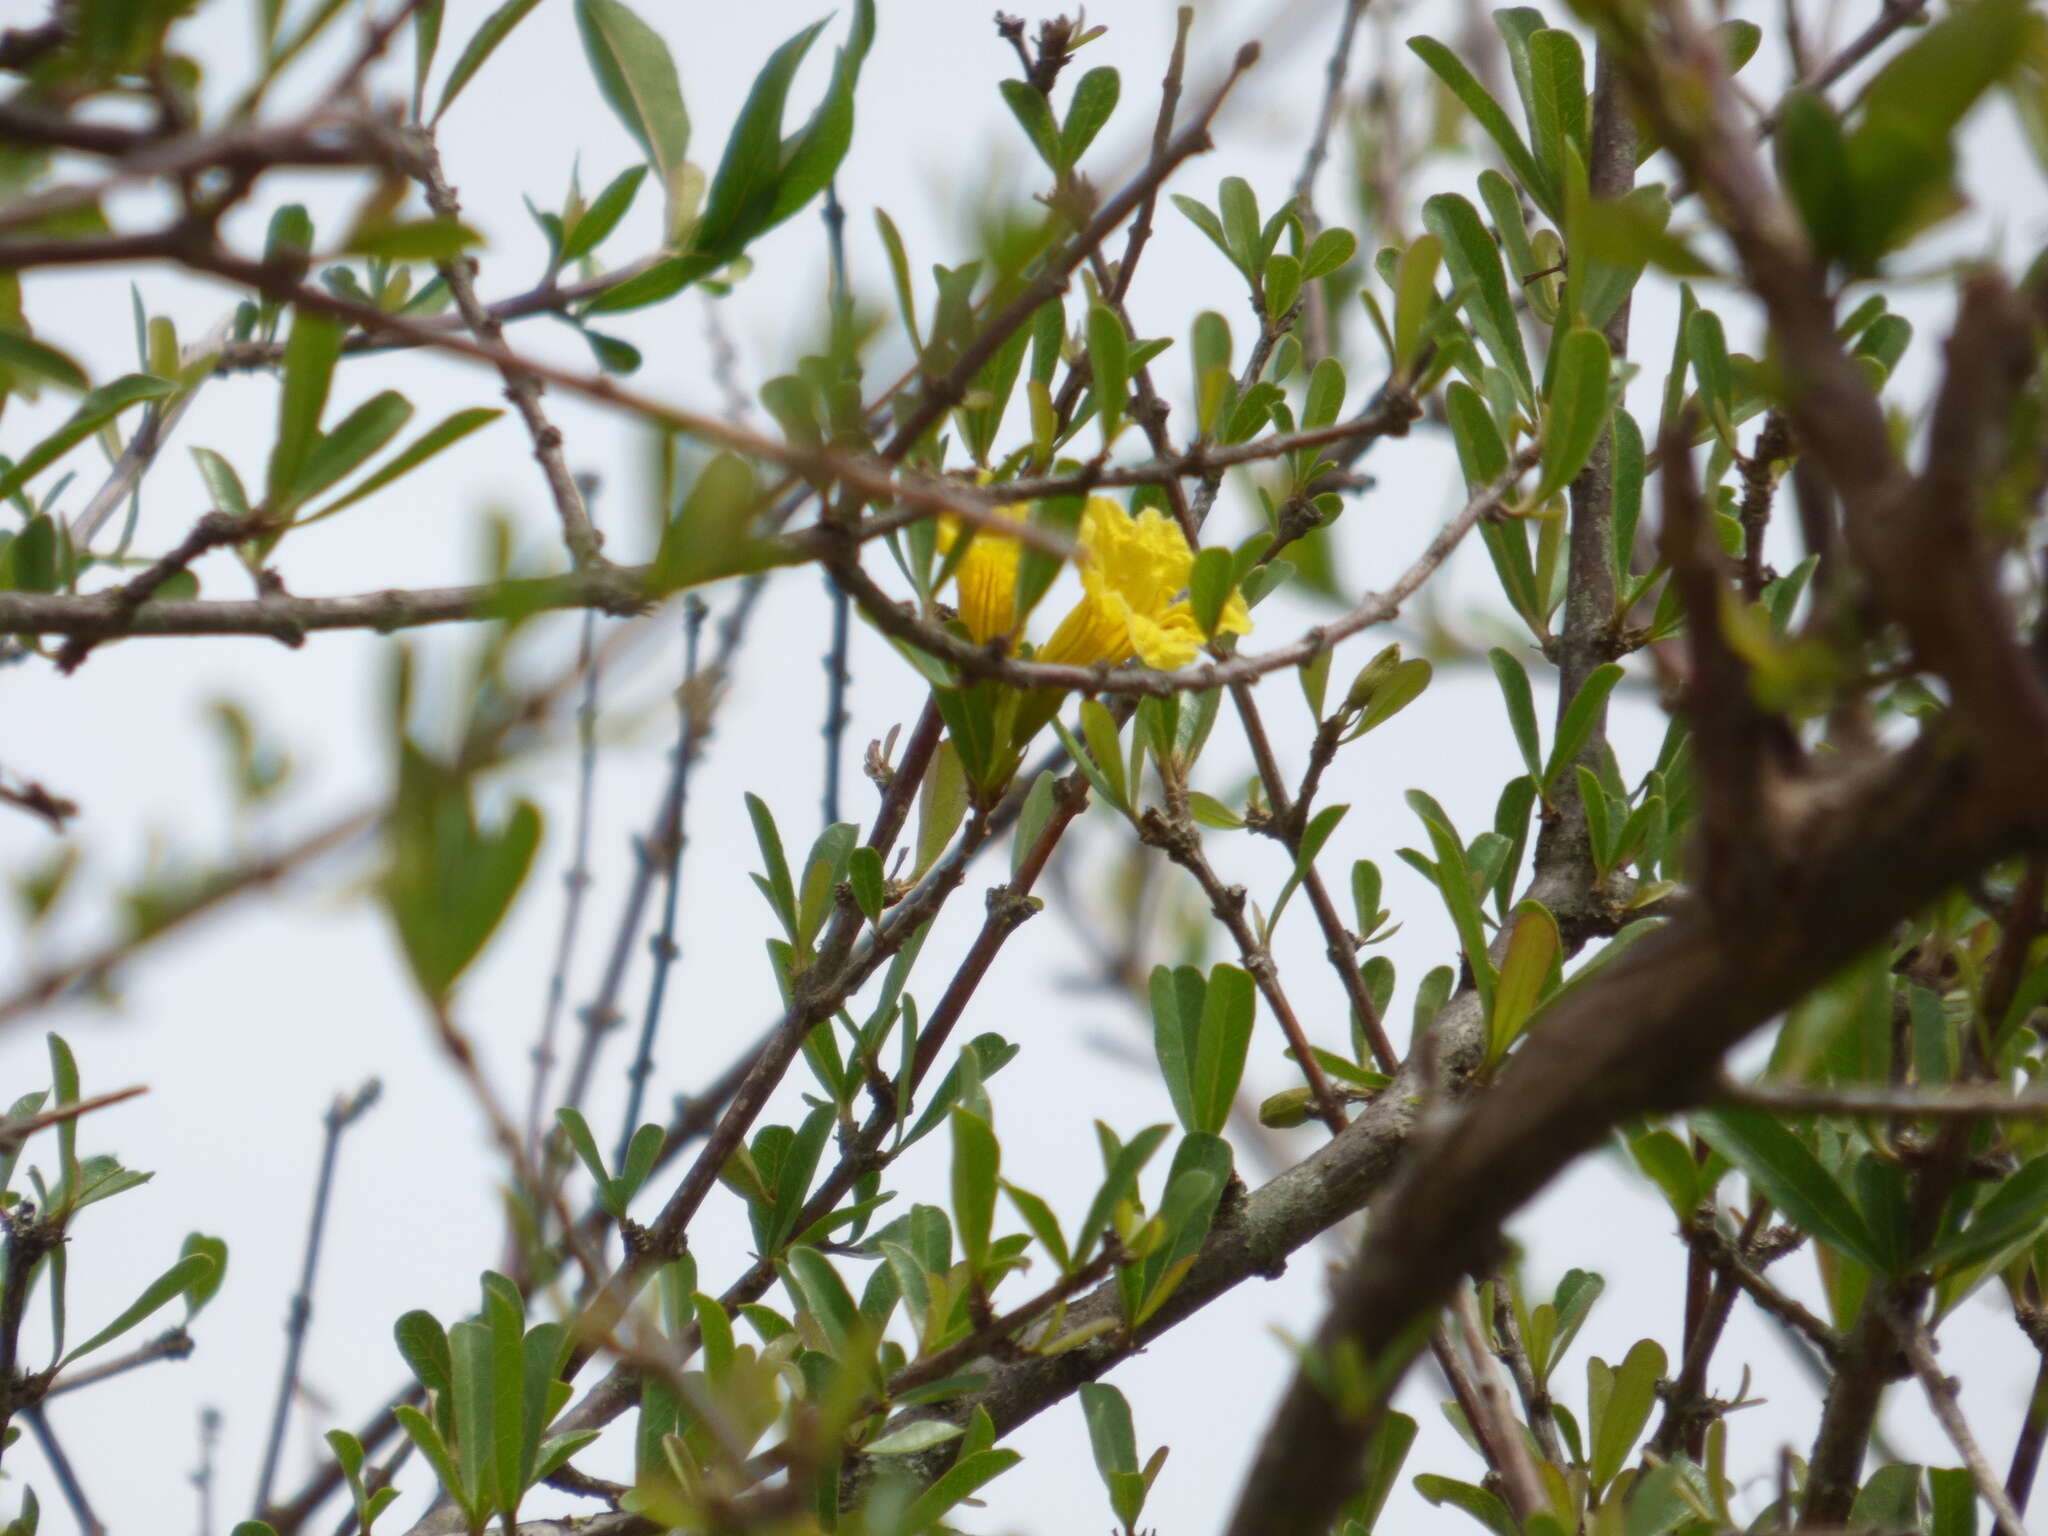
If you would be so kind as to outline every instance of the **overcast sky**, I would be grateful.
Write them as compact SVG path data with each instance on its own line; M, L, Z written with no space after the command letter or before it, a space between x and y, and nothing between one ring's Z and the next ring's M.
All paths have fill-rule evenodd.
M115 1313L195 1229L227 1237L232 1262L192 1357L53 1404L49 1414L103 1517L122 1536L190 1531L199 1407L220 1408L219 1529L249 1512L327 1103L375 1075L385 1096L343 1146L305 1371L282 1487L295 1487L329 1423L356 1424L404 1379L389 1328L410 1307L460 1317L499 1250L498 1172L473 1103L437 1054L357 858L235 908L120 975L118 1008L68 1001L0 1038L6 1099L46 1081L41 1030L67 1033L90 1092L145 1082L149 1095L90 1120L81 1142L158 1173L153 1185L82 1217L70 1252L73 1338ZM382 684L391 642L337 634L292 651L258 639L108 645L68 680L38 662L0 672L1 762L80 802L84 882L40 949L56 955L104 930L103 897L152 857L209 862L270 847L386 791ZM771 581L692 794L679 942L652 1103L714 1076L776 1016L765 912L741 876L758 861L739 797L760 793L800 844L818 821L825 609L816 573L797 569ZM917 274L972 254L974 212L1038 188L995 85L1015 63L978 3L885 0L841 186L854 284L879 305L888 291L872 210L884 204L903 230ZM1172 1116L1137 1017L1121 997L1088 986L1069 920L1048 910L1010 942L968 1022L1024 1047L994 1089L1006 1171L1075 1220L1099 1173L1092 1120L1130 1132ZM1246 1286L1118 1370L1142 1447L1173 1446L1146 1517L1165 1536L1217 1529L1292 1359L1277 1333L1313 1330L1335 1246L1305 1250L1278 1281ZM637 155L590 82L567 0L545 0L448 118L441 142L468 216L489 238L480 286L493 297L530 286L543 250L519 199L557 207L574 166L593 190ZM1447 667L1424 700L1343 759L1325 794L1353 806L1330 853L1379 860L1397 918L1395 1034L1404 1041L1415 981L1454 949L1438 900L1393 854L1417 835L1401 792L1426 785L1469 831L1486 823L1515 753L1490 677ZM552 548L554 519L525 441L511 417L344 519L292 536L281 556L291 590L317 594L476 579L485 510L509 515L537 559ZM1599 1153L1515 1222L1539 1294L1572 1265L1602 1270L1609 1287L1557 1384L1577 1412L1589 1354L1615 1360L1646 1333L1676 1348L1684 1259L1660 1197ZM1269 208L1293 181L1340 5L1220 0L1201 6L1190 52L1191 102L1250 36L1268 51L1176 188L1210 199L1221 175L1249 175ZM545 807L550 834L523 900L460 994L459 1011L505 1098L521 1103L560 917L576 772L567 731L507 781ZM681 624L671 609L633 667L604 677L593 887L571 1000L588 997L663 777ZM642 3L675 51L695 128L694 158L712 163L757 63L819 11L810 5L676 6ZM133 366L127 279L190 337L232 305L224 289L151 271L34 277L28 310L39 331L107 375ZM785 367L822 327L824 242L808 213L761 242L753 274L716 310L748 389ZM1446 445L1422 436L1371 455L1379 486L1340 525L1346 590L1371 587L1405 565L1459 498ZM1027 1462L994 1485L970 1528L1046 1535L1111 1527L1077 1405L1066 1404L1014 1437ZM207 505L185 449L208 445L258 475L275 407L273 381L246 375L207 384L145 498L138 548L167 548ZM1773 1330L1739 1307L1711 1383L1730 1394L1745 1363L1767 1404L1730 1421L1737 1470L1765 1480L1787 1440L1803 1456L1814 1421L1812 1389ZM1188 319L1213 306L1249 333L1229 268L1166 208L1131 301L1139 332L1177 338L1158 371L1184 400ZM2008 1451L2034 1359L1993 1305L1977 1302L1948 1325L1944 1356L1995 1459ZM603 477L597 515L623 558L648 548L643 440L603 412L551 395L573 465ZM1097 153L1113 166L1143 143L1171 36L1170 4L1117 0L1090 9L1110 30L1084 57L1123 71L1123 102ZM2040 180L2000 107L1982 117L1979 210L1942 248L2033 250L2045 233ZM639 386L694 408L723 410L699 295L617 324L646 354ZM890 650L858 631L846 759L849 820L873 810L858 753L921 706L918 680ZM280 806L237 821L206 706L239 699L298 766ZM406 390L424 422L497 397L494 378L458 363L411 355L343 370L330 416L383 387ZM1295 907L1278 943L1291 994L1323 1044L1343 1043L1344 1007L1307 913ZM1080 923L1106 921L1117 835L1093 816L1062 856ZM691 1233L706 1290L717 1291L749 1260L744 1212L721 1191ZM1480 1477L1418 1372L1401 1399L1423 1428L1407 1470ZM178 34L225 92L247 56L240 5L223 0ZM1508 634L1482 558L1455 561L1438 611L1488 642ZM942 985L1003 865L980 865L926 947L924 994ZM303 196L332 231L345 210L336 180L271 178L231 234L253 251L270 207ZM1631 780L1650 764L1664 721L1640 689L1617 706L1613 741ZM1218 836L1216 859L1268 904L1287 873L1276 847ZM1430 0L1364 29L1357 70L1414 31L1453 31L1451 7ZM1949 301L1930 283L1903 300L1922 325L1905 377L1924 380ZM1671 295L1654 291L1637 308L1636 351L1660 371L1671 341ZM1291 680L1274 679L1268 715L1297 770L1310 724ZM574 656L575 620L537 625L521 661L538 678ZM591 1119L609 1146L623 1102L624 1033L607 1056ZM539 319L517 329L517 345L578 367L589 355L567 328ZM16 816L0 820L0 861L12 872L48 855L49 836ZM1887 1425L1909 1453L1954 1460L1904 1393ZM1247 757L1226 723L1203 766L1212 792L1242 785ZM904 1191L942 1200L946 1138L933 1137L905 1169ZM1288 1084L1292 1071L1262 1019L1247 1086L1259 1094ZM10 1467L42 1494L48 1530L70 1525L36 1453L23 1445ZM1356 223L1341 142L1321 185L1326 219ZM1427 1509L1404 1484L1387 1529L1454 1528L1464 1517ZM605 249L624 260L658 238L650 196ZM475 637L444 630L417 639L431 676L463 656ZM8 409L0 449L17 453L55 405ZM442 70L488 6L450 0ZM1315 617L1284 599L1257 613L1269 642ZM792 101L814 100L844 16L807 64ZM416 1464L387 1528L401 1530L430 1488ZM1219 512L1233 541L1252 527L1248 498L1233 487ZM234 567L216 557L200 567L210 595L239 595ZM1380 377L1353 326L1352 401ZM1744 351L1756 343L1748 312L1711 292ZM894 335L877 349L870 377L893 376L906 356ZM1817 1301L1809 1256L1772 1273ZM83 453L68 506L82 504L100 467ZM1470 188L1473 160L1440 166L1436 184ZM1753 88L1774 95L1784 70L1767 50ZM1289 1161L1314 1149L1314 1126L1280 1139ZM645 982L639 957L625 993L636 1015ZM616 1476L623 1445L586 1458ZM1339 658L1342 679L1380 640ZM592 1509L544 1496L531 1511ZM1866 20L1849 0L1837 36Z

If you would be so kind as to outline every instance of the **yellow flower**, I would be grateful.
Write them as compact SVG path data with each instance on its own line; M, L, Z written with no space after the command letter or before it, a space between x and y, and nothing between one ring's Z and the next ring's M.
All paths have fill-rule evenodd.
M1178 524L1152 508L1133 517L1109 497L1091 497L1085 509L1080 533L1082 598L1036 655L1041 662L1070 665L1119 664L1135 654L1151 667L1169 671L1187 664L1199 654L1203 639L1185 595L1195 559ZM1233 592L1217 621L1217 633L1249 634L1250 619L1242 598Z
M1019 541L984 528L978 529L972 543L957 566L954 577L962 622L976 643L985 644L1009 636L1016 627L1015 598L1021 548ZM960 535L954 518L941 519L938 541L942 552L949 552ZM998 516L1020 524L1028 518L1028 506L1019 504L997 507Z

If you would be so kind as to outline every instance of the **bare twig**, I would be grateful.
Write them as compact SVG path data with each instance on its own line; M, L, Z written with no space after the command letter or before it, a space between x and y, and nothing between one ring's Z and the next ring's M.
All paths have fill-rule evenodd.
M1925 1328L1912 1318L1899 1318L1901 1345L1936 1417L1970 1473L1980 1496L1993 1511L1999 1536L2025 1536L2024 1520L1982 1453L1959 1407L1957 1382L1941 1373L1933 1356L1933 1343Z
M1973 1120L1996 1117L2040 1118L2048 1115L2048 1094L2039 1091L2013 1092L1995 1084L1967 1084L1928 1093L1902 1089L1867 1089L1849 1085L1818 1087L1724 1081L1715 1092L1720 1101L1780 1114L1813 1114L1881 1118L1913 1118Z
M28 1409L24 1415L71 1511L82 1536L104 1536L106 1528L97 1516L67 1455L51 1428L44 1410L39 1406Z
M561 432L551 423L541 405L542 382L527 370L500 364L506 394L525 425L561 523L564 541L576 570L599 567L603 539L591 520L584 496L563 455ZM498 353L506 350L502 326L478 298L473 281L476 265L473 257L459 256L438 265L465 323L483 346ZM445 175L432 137L423 131L415 136L416 175L424 188L429 206L441 218L459 219L460 205Z
M343 1133L378 1100L382 1085L373 1077L351 1096L337 1097L323 1118L325 1132L298 1289L292 1299L286 1328L287 1348L253 1504L259 1518L268 1508L292 1406L297 1393L302 1352L311 1317L313 1291L340 1142Z
M136 1349L103 1364L59 1375L41 1395L44 1401L100 1382L161 1360L181 1360L190 1356L196 1346L184 1327L177 1325Z
M618 1141L615 1167L624 1167L632 1137L637 1131L669 974L679 954L675 940L683 851L687 841L685 825L690 767L708 730L709 705L701 685L698 654L701 631L708 609L692 595L685 605L684 677L677 692L678 720L674 753L677 766L670 779L673 799L663 810L663 821L671 830L666 844L649 852L663 863L663 905L659 928L650 941L653 960L647 1000L639 1039L628 1072L628 1098Z
M578 775L571 864L564 877L566 897L555 959L551 970L541 1028L533 1053L534 1070L529 1098L526 1137L529 1156L538 1156L546 1093L555 1058L555 1041L567 994L570 969L587 892L592 882L589 854L597 750L596 721L600 673L593 656L596 614L586 611L580 633L576 667L584 682L578 714Z

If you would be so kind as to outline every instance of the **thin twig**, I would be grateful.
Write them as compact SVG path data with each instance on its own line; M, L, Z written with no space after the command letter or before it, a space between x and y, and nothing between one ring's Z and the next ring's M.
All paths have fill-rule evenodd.
M550 422L540 403L542 382L531 373L513 366L500 366L506 392L525 425L561 522L563 538L576 570L601 566L602 535L595 529L577 479L568 468L560 431ZM502 326L479 299L472 279L477 267L473 257L460 255L439 264L439 270L467 326L483 346L502 353L505 346ZM444 173L433 139L423 132L416 136L416 175L436 216L459 219L460 205Z
M594 663L595 612L585 611L580 634L577 669L584 682L578 714L578 776L571 865L564 877L566 892L562 924L550 976L540 1032L532 1054L534 1068L528 1110L526 1138L529 1156L538 1156L546 1093L555 1060L555 1042L568 988L569 972L591 879L589 856L597 752L596 723L600 670Z
M1965 1084L1934 1092L1847 1086L1810 1087L1797 1085L1723 1083L1715 1095L1719 1101L1779 1114L1970 1120L1992 1117L2048 1118L2048 1092L2034 1091L2015 1093L1995 1084Z
M129 1353L99 1365L61 1375L42 1393L42 1400L47 1400L106 1380L160 1360L182 1360L193 1354L194 1342L183 1326L176 1326Z
M382 1085L373 1077L351 1096L336 1098L323 1117L325 1132L298 1289L291 1300L287 1324L287 1348L253 1504L259 1519L268 1508L291 1410L297 1391L303 1348L311 1317L313 1292L341 1137L379 1098Z
M1196 823L1178 806L1168 814L1148 807L1137 820L1138 840L1161 851L1196 880L1216 917L1238 946L1240 962L1250 974L1280 1028L1312 1094L1318 1116L1334 1134L1341 1132L1347 1122L1342 1105L1317 1059L1297 1015L1283 990L1272 955L1245 915L1246 893L1243 887L1226 885L1205 856Z
M1978 1494L1995 1514L1999 1536L2026 1536L2023 1519L1982 1453L1959 1407L1957 1382L1941 1373L1934 1359L1932 1341L1924 1327L1913 1318L1897 1318L1902 1348L1931 1408L1974 1480Z
M693 748L672 760L649 831L634 838L635 868L613 935L607 962L592 1000L578 1012L583 1033L562 1102L568 1107L580 1108L587 1093L606 1034L620 1021L619 1000L648 901L652 898L659 864L656 851L670 847L680 835L682 782L695 755L708 737L714 700L708 699L691 707L698 721ZM728 676L765 583L758 574L743 582L719 628L719 640L706 680L714 687Z
M1507 1366L1522 1402L1525 1418L1544 1458L1561 1469L1568 1465L1559 1437L1551 1396L1537 1378L1521 1334L1507 1271L1501 1270L1492 1277L1493 1325L1497 1356Z
M675 941L683 851L687 841L685 826L690 765L698 754L708 726L708 708L700 685L699 648L701 631L708 609L693 594L685 604L684 677L677 693L678 719L674 753L677 766L670 779L674 799L664 808L663 821L671 830L665 846L651 852L663 862L663 905L659 928L650 941L652 969L641 1031L628 1073L628 1098L618 1140L615 1167L623 1168L631 1141L637 1129L669 974L680 952Z
M199 1463L190 1476L195 1488L199 1515L198 1536L215 1536L214 1514L215 1458L223 1418L218 1409L208 1406L201 1409L198 1420Z
M39 1406L27 1409L24 1414L65 1500L72 1512L82 1536L104 1536L106 1528L97 1516L67 1455L53 1433L43 1409Z

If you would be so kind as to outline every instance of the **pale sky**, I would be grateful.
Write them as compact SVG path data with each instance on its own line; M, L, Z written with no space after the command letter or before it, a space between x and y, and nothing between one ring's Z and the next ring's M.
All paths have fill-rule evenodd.
M327 1103L376 1075L385 1097L344 1143L303 1379L281 1489L297 1486L326 1426L357 1424L404 1379L390 1324L410 1307L459 1318L499 1250L498 1170L473 1103L436 1052L357 855L225 913L122 973L118 1009L69 1001L0 1037L5 1099L46 1082L41 1031L61 1029L78 1052L87 1093L143 1082L150 1094L90 1120L81 1144L158 1172L154 1184L83 1216L70 1247L73 1338L117 1312L197 1228L230 1242L227 1285L196 1327L196 1354L51 1405L50 1415L103 1519L121 1535L191 1530L199 1408L219 1407L218 1530L249 1513ZM108 645L68 680L38 662L4 672L5 765L79 801L86 874L39 952L61 956L104 930L106 892L134 877L147 849L204 862L270 847L386 790L382 685L389 641L323 635L296 652L257 639ZM716 1074L775 1017L766 913L742 877L758 861L740 795L762 794L800 847L817 825L826 610L815 572L771 581L692 794L679 941L651 1105ZM887 273L871 215L881 201L902 228L929 312L929 264L970 255L974 209L1039 187L994 85L1014 64L980 4L885 0L841 185L855 286L884 304ZM1010 941L965 1030L997 1030L1024 1048L992 1090L1006 1171L1075 1221L1099 1174L1093 1119L1129 1133L1172 1116L1135 1014L1120 997L1076 985L1086 967L1065 920L1049 910ZM1293 1360L1274 1331L1311 1332L1335 1246L1304 1250L1281 1280L1246 1286L1114 1373L1133 1405L1141 1451L1174 1447L1144 1519L1166 1536L1217 1530ZM449 116L441 144L468 216L489 238L480 286L488 297L528 288L542 255L520 197L556 207L576 160L593 191L638 154L591 84L566 0L545 0ZM1440 904L1393 851L1418 840L1402 791L1426 785L1468 831L1486 823L1516 756L1486 670L1446 667L1425 699L1338 762L1325 798L1353 806L1329 853L1378 860L1397 919L1395 1040L1404 1042L1415 982L1454 948ZM280 552L293 591L331 593L475 579L485 509L505 511L536 555L553 547L553 516L525 440L510 417L344 519L294 536ZM1578 1412L1589 1355L1618 1360L1645 1333L1677 1347L1684 1257L1660 1197L1606 1153L1588 1158L1513 1225L1540 1295L1570 1266L1600 1269L1609 1286L1556 1383ZM1294 179L1339 4L1220 2L1200 6L1190 56L1191 100L1249 36L1268 52L1174 188L1211 200L1220 176L1247 174L1269 209ZM548 813L544 853L510 921L461 990L457 1009L505 1098L520 1105L560 918L576 774L567 726L504 782ZM681 623L672 609L641 667L605 678L592 888L571 1003L589 996L663 775ZM694 127L693 158L713 163L755 67L814 5L686 7L641 0L675 50ZM109 375L133 365L126 280L194 336L233 302L222 288L147 271L33 277L28 310L40 333ZM1373 452L1378 490L1352 504L1341 527L1346 588L1355 593L1403 568L1459 499L1445 441L1426 434ZM784 367L823 324L823 240L808 212L760 243L754 273L718 308L749 390ZM991 1487L968 1529L1047 1536L1112 1526L1077 1404L1067 1403L1013 1437L1027 1461ZM206 506L186 448L212 446L259 474L275 402L273 381L244 375L207 384L145 497L138 548L168 547ZM1132 298L1138 330L1177 338L1157 372L1184 399L1186 325L1205 306L1250 332L1229 268L1177 213L1164 206ZM1762 1480L1787 1441L1803 1456L1816 1418L1811 1389L1772 1327L1741 1306L1717 1358L1712 1387L1731 1394L1746 1362L1767 1405L1731 1420L1734 1468ZM1981 1297L1948 1324L1943 1358L1995 1460L2007 1454L2034 1363L2007 1319ZM1149 0L1108 0L1088 13L1111 30L1082 57L1123 71L1123 101L1096 153L1113 166L1149 133L1174 8ZM1979 209L1941 248L2033 250L2045 232L2040 180L2001 106L1980 118ZM604 477L597 515L623 558L648 547L641 437L591 407L550 395L573 465ZM613 326L646 353L638 386L699 409L724 407L710 372L705 299L691 295ZM205 706L235 697L299 765L281 806L237 823ZM849 820L873 810L858 754L922 702L910 668L858 628L845 769ZM461 406L497 402L496 379L458 362L408 356L344 368L331 412L392 386L416 402L415 429ZM1417 1471L1480 1479L1419 1372L1401 1398L1423 1427L1383 1529L1455 1529L1465 1517L1426 1507L1406 1482ZM1277 944L1291 996L1321 1043L1342 1046L1344 1007L1306 910L1293 908ZM915 992L935 997L1006 864L999 853L976 868L933 934ZM691 1233L705 1290L720 1290L750 1259L743 1211L721 1191ZM1482 556L1468 551L1450 570L1441 610L1493 640L1504 614ZM331 232L344 215L333 180L276 178L230 232L253 250L271 206L303 195ZM1222 833L1212 856L1268 904L1287 872L1273 845ZM1618 706L1612 739L1631 780L1651 762L1663 719L1640 689ZM245 55L239 6L180 35L226 89ZM1455 30L1450 6L1429 0L1363 29L1356 73L1412 32ZM1062 856L1083 902L1108 876L1117 838L1098 812ZM1949 301L1942 284L1921 284L1902 301L1922 327L1903 377L1925 380ZM1660 376L1670 343L1672 296L1650 282L1636 313L1637 351ZM1266 689L1283 760L1298 773L1310 723L1291 680ZM608 1148L622 1107L629 1029L613 1037L590 1118ZM1955 1459L1908 1393L1886 1420L1899 1446L1939 1465ZM1202 766L1212 793L1240 787L1250 764L1226 721ZM533 677L569 662L576 620L538 625L523 651ZM945 1137L908 1159L901 1198L944 1199ZM15 871L48 854L48 834L12 816L0 820L0 863ZM544 318L515 329L517 346L587 367L583 343ZM1293 1074L1263 1013L1247 1088L1271 1092ZM25 1440L10 1465L41 1494L47 1531L70 1528L54 1485ZM1341 143L1320 185L1324 218L1357 226ZM647 195L605 251L624 261L656 239L654 198ZM831 26L793 91L792 117L809 109L843 27ZM430 679L476 637L442 629L416 637ZM1257 612L1265 644L1314 620L1309 607L1276 601ZM431 1488L416 1462L381 1529L402 1531ZM489 7L450 0L441 70ZM1358 324L1348 361L1354 404L1381 378ZM17 451L54 407L8 410L0 446ZM1811 1257L1800 1254L1772 1275L1817 1302ZM1710 287L1743 351L1757 343L1747 312ZM234 568L218 557L200 567L210 595L238 595ZM1478 159L1439 165L1429 186L1469 189ZM1242 538L1255 511L1233 486L1218 515ZM905 354L894 337L875 351L870 378L893 376ZM1337 660L1333 687L1385 640L1370 635ZM600 1475L626 1468L623 1441L581 1459ZM641 944L624 996L636 1022L646 980ZM1767 50L1752 88L1774 95L1784 74ZM1315 1147L1314 1126L1281 1139L1290 1161ZM543 1492L531 1514L596 1507ZM81 453L74 509L100 467ZM1862 26L1866 7L1844 4L1837 35ZM10 924L0 954L16 973L22 952ZM1547 670L1529 655L1547 723Z

